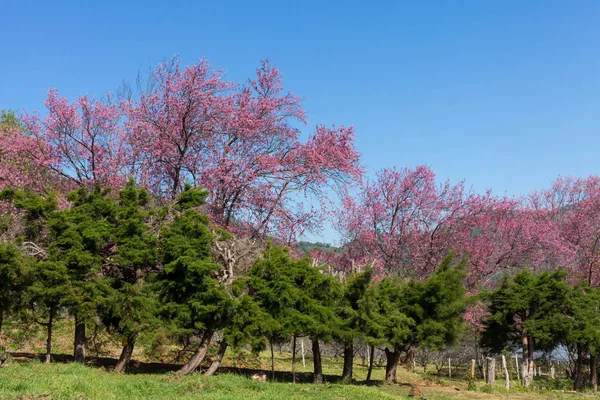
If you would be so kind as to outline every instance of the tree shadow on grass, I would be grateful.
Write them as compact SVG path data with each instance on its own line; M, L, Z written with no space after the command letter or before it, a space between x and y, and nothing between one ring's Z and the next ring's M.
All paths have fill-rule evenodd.
M153 363L155 362L145 363L133 360L132 360L128 367L128 372L133 373L158 374L176 371L182 366L177 364L161 363ZM117 358L87 356L85 365L100 368L107 370L112 370L117 362ZM45 354L14 352L10 352L11 356L18 362L24 362L36 360L43 362L45 361ZM69 363L74 362L73 355L67 354L52 354L51 358L53 363Z
M266 374L268 381L291 383L293 379L292 373L288 371L275 371L273 378L270 370L235 367L221 367L216 374L232 374L244 376L249 379L256 374ZM129 363L126 374L163 374L176 371L180 369L182 365L178 364L153 362L142 362L133 360ZM97 368L101 368L108 371L113 369L117 362L117 358L87 356L85 365ZM45 362L45 354L38 353L10 352L13 359L18 362L26 362L37 360L41 362ZM296 372L296 383L302 384L313 383L314 377L313 373L309 372ZM67 354L52 354L52 362L57 363L73 363L73 355ZM326 384L335 384L342 383L341 375L323 375ZM365 381L356 381L354 380L350 383L354 385L375 386L380 386L386 383L381 380L373 380L367 384ZM209 365L202 365L198 372L201 373L207 369ZM409 384L398 383L401 385L411 386Z

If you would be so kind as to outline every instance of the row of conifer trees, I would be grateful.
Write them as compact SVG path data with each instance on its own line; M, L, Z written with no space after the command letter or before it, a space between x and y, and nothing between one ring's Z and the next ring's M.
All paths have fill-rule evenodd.
M486 307L488 316L484 318L481 340L493 352L500 352L511 346L523 347L523 384L531 384L534 345L547 350L560 344L575 349L581 372L585 357L591 357L593 366L600 338L599 293L585 286L567 286L565 272L521 273L506 278L495 291L468 297L464 285L467 261L449 255L428 278L411 280L378 276L370 268L341 281L312 265L310 259L293 257L288 249L270 243L244 274L226 275L210 253L216 235L226 239L229 235L211 224L201 210L208 192L187 186L175 202L158 206L146 191L130 181L116 196L101 187L78 189L67 196L68 206L60 206L57 198L20 190L3 190L0 197L4 212L0 230L5 240L0 246L0 335L4 317L37 322L47 328L47 362L51 359L53 325L58 318L68 315L74 319L74 361L85 362L87 325L99 321L110 334L123 337L123 348L115 370L126 370L139 336L161 329L174 341L195 337L195 351L177 373L190 375L204 360L215 333L220 332L219 348L206 375L215 374L228 347L245 347L257 351L291 340L294 353L296 340L307 336L312 342L315 382L323 382L320 344L336 340L344 346L343 379L351 382L355 342L368 343L371 353L367 381L371 378L374 348L383 348L387 359L385 380L395 381L397 364L419 346L440 351L455 343L463 334L465 309L479 300ZM576 388L583 386L582 372L575 377ZM292 368L295 381L295 353Z
M9 209L4 220L3 233L13 232L13 240L0 245L0 323L7 316L37 321L47 328L47 361L51 359L53 323L61 316L68 315L75 319L74 360L84 363L86 348L86 326L99 320L111 334L122 336L124 347L115 369L122 371L128 366L138 336L159 326L173 339L194 337L198 340L196 350L178 373L188 374L196 370L204 358L214 334L220 331L222 340L208 374L214 374L228 346L245 346L257 351L274 344L305 337L312 341L315 382L323 382L319 344L335 340L345 346L344 379L352 380L353 345L356 339L373 346L385 347L388 360L386 378L393 381L400 356L412 347L420 345L443 347L456 340L460 334L465 303L464 263L455 264L449 256L429 279L422 281L401 281L390 278L375 280L372 269L355 274L343 282L312 265L310 259L293 257L287 248L270 244L244 275L223 280L222 268L211 258L211 246L217 230L220 237L228 235L212 225L201 211L207 192L201 189L186 187L175 203L157 207L146 191L129 182L117 196L112 196L107 188L80 189L68 195L69 207L60 207L55 198L18 190L4 190L0 195L3 205Z

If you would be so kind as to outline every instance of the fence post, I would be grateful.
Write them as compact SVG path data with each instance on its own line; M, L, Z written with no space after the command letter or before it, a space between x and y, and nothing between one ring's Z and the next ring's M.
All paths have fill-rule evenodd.
M482 354L481 358L482 362L482 370L483 380L486 381L487 381L486 374L486 360Z
M495 359L490 357L488 357L486 361L487 363L487 383L490 387L494 387L495 383Z
M505 388L506 390L510 390L510 381L508 369L505 355L502 355L502 367L504 371L505 379Z

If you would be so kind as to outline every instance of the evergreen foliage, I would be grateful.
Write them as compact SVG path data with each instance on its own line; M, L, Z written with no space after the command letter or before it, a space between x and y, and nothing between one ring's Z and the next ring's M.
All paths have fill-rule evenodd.
M220 355L229 347L249 346L255 351L304 337L312 341L315 382L323 382L320 354L320 343L336 340L344 346L344 380L352 381L352 364L355 343L386 347L386 380L394 381L401 355L408 357L417 348L441 350L453 345L462 336L465 307L468 303L465 286L467 259L448 254L431 275L421 280L396 277L378 277L372 269L346 276L339 281L324 268L315 267L309 258L294 258L288 248L269 243L262 256L254 262L248 273L228 282L221 281L220 268L212 259L211 249L217 230L221 237L229 233L213 225L203 211L208 191L186 185L178 198L162 207L155 207L148 193L130 180L116 196L101 186L82 187L68 195L68 207L59 207L53 194L41 195L25 190L6 189L0 192L0 200L9 205L21 231L12 244L0 244L0 315L34 320L48 329L47 360L51 358L53 322L67 311L76 319L75 360L83 361L85 354L85 324L102 324L110 334L123 338L123 352L115 370L125 370L139 336L161 329L182 342L197 343L196 352L179 373L192 373L204 358L214 333L222 332ZM575 388L581 388L585 357L595 358L600 346L600 294L587 285L567 286L564 271L535 273L523 271L513 276L506 276L498 288L482 297L489 312L482 335L482 344L495 353L519 345L525 353L523 371L530 371L534 349L550 350L560 343L566 345L576 356ZM43 250L33 256L24 254L28 242Z
M274 342L285 341L293 337L304 336L309 336L313 342L313 352L317 351L319 340L324 341L332 340L335 331L339 325L339 320L335 312L336 302L341 298L341 286L339 282L312 266L309 259L292 259L287 248L268 245L263 258L256 262L250 272L249 284L251 293L255 295L259 304L270 317L264 321L266 334L272 346ZM322 380L320 361L319 357L315 357L315 380Z
M489 315L485 321L485 328L482 335L482 343L496 353L501 352L506 346L521 347L523 353L522 380L524 387L529 387L532 383L534 363L533 358L535 349L551 350L559 343L566 333L570 324L567 315L567 304L569 289L564 280L566 275L565 271L535 273L524 270L512 277L507 275L498 289L487 295Z
M0 336L2 333L2 328L4 317L13 311L17 310L21 304L21 295L24 288L26 269L26 258L20 253L16 247L10 244L0 244Z
M488 310L490 314L485 323L485 328L482 338L483 343L493 351L499 353L508 345L520 345L523 333L534 339L538 349L551 350L559 341L567 326L566 313L566 302L568 294L568 288L564 280L566 274L562 271L554 272L543 272L536 274L525 270L518 273L513 277L507 276L498 289L488 295Z

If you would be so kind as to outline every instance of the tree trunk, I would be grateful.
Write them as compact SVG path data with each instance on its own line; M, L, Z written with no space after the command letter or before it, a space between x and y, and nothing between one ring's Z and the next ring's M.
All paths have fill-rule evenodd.
M386 369L385 382L396 382L396 376L397 366L400 359L401 352L398 350L390 351L386 346L385 351L387 361L386 364Z
M293 383L296 383L296 335L293 336L292 345L292 379Z
M50 313L47 325L46 324L47 330L46 349L45 362L47 363L51 363L52 339L53 317L53 313Z
M495 358L491 358L489 356L486 361L487 367L487 379L486 383L491 387L495 387Z
M115 372L124 372L127 368L132 356L135 344L136 337L136 333L132 333L125 338L126 342L124 343L122 351L114 369Z
M270 342L271 360L271 366L272 378L271 378L274 382L274 375L275 371L274 364L274 350L273 341L271 338Z
M592 352L590 356L590 382L594 393L598 392L597 391L597 356L595 352Z
M374 345L370 345L370 350L369 348L370 353L369 362L368 372L366 380L366 383L370 383L371 379L372 372L373 368L374 351L375 349Z
M211 376L215 374L219 367L222 361L228 347L228 344L225 338L223 337L220 343L218 351L208 370L206 371L205 375L207 376Z
M586 352L585 350L585 346L578 344L577 347L577 356L575 372L574 377L574 390L578 391L582 389L584 381L583 376L583 368L584 360Z
M534 356L534 344L533 337L528 336L526 331L523 329L522 338L522 343L523 357L521 367L522 385L527 388L530 387L533 380Z
M212 337L214 332L211 330L207 330L204 334L198 347L195 353L189 361L180 369L175 373L178 375L188 375L195 371L200 364L203 360L205 356Z
M353 358L354 354L353 343L351 342L345 345L344 350L344 363L343 368L342 381L350 383L352 382L353 372Z
M406 353L406 358L405 356L404 362L406 365L407 370L411 368L414 373L414 367L416 363L415 358L414 350L413 349L409 349Z
M86 329L85 322L81 321L76 315L75 320L75 325L74 348L74 361L80 363L85 363L86 349Z
M320 348L318 339L312 339L313 364L314 370L314 384L322 384L324 380L322 370L322 363L321 359Z
M3 308L0 307L0 340L2 337L2 330L3 320L4 312ZM0 342L1 344L1 339Z

